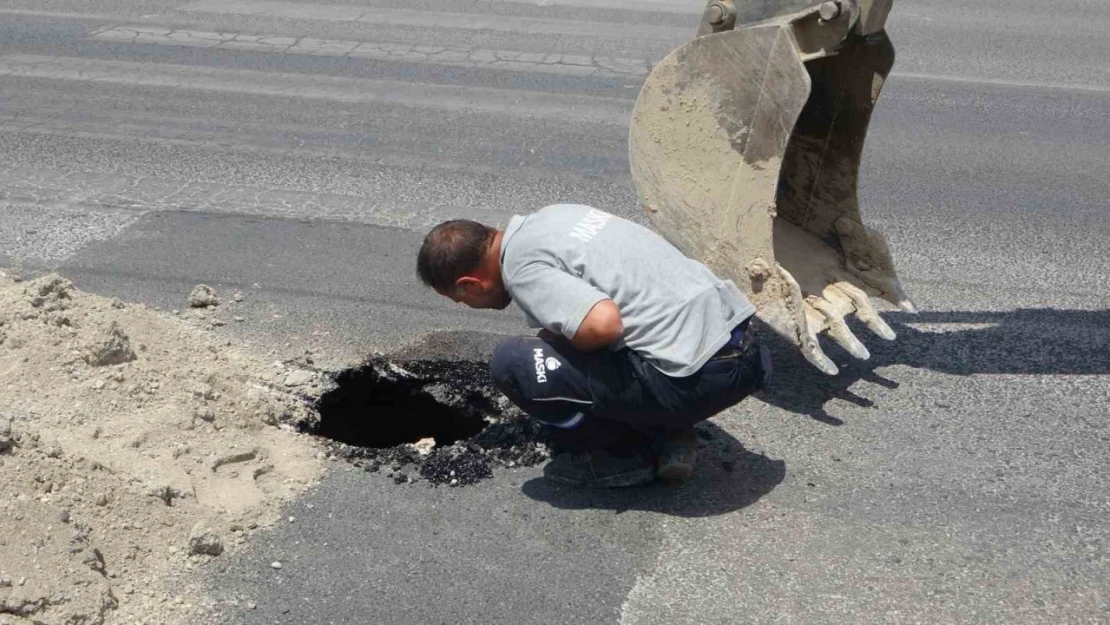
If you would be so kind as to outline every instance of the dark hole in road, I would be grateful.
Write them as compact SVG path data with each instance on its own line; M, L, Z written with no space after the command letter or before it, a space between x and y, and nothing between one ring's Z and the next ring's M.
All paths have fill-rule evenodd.
M485 362L426 360L393 362L379 357L359 367L340 371L334 378L335 386L320 397L315 406L318 419L297 424L300 430L330 439L330 452L372 472L382 471L399 483L426 480L434 484L467 485L492 476L491 466L532 466L547 457L546 447L539 443L539 428L510 407L493 386ZM428 438L435 439L435 449L423 454L410 444Z
M391 363L370 363L359 368L346 370L336 377L337 387L321 397L317 406L320 418L317 434L353 446L383 449L418 441L427 438L434 438L437 446L449 445L477 434L488 425L485 417L493 412L493 405L474 388L463 388L456 382L449 384L442 381L442 376L421 375Z

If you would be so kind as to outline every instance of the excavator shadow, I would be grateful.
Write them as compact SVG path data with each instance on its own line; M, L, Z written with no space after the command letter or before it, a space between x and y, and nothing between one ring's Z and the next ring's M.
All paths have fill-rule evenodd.
M839 376L826 376L807 364L794 346L770 332L762 332L763 341L773 352L775 371L773 382L758 397L772 405L834 425L842 422L825 411L824 404L833 399L845 400L864 407L878 407L852 390L861 381L896 389L900 384L879 372L883 368L899 365L963 376L983 374L1030 375L1110 375L1110 310L1064 310L1045 308L996 312L922 312L914 315L898 312L883 313L884 318L898 334L897 341L866 340L872 356L866 361L854 359L830 341L823 346L841 368ZM864 327L852 328L861 339L869 334Z

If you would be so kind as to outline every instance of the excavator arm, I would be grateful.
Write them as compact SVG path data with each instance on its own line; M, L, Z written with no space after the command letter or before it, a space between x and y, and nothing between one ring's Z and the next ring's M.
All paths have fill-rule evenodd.
M844 320L852 315L879 337L892 341L896 335L872 306L872 298L884 299L911 313L916 310L899 282L885 237L865 225L859 209L858 172L870 115L894 60L894 50L883 28L893 0L749 0L739 10L732 0L712 0L704 13L697 38L670 53L652 71L639 94L630 129L630 166L642 205L656 229L689 256L699 260L746 292L757 308L759 319L800 348L805 357L825 374L839 371L821 346L817 336L824 333L856 358L869 359L870 353Z

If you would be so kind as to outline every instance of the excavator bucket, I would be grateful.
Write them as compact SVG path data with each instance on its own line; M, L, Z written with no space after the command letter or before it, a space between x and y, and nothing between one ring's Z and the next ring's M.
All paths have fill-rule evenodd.
M840 0L815 4L797 0L749 1L740 15L729 0L715 0L708 6L698 37L672 52L653 69L638 98L630 127L630 165L642 205L656 229L681 250L747 292L763 322L800 348L806 358L824 373L837 374L838 368L820 346L818 335L824 333L856 358L869 359L869 351L844 321L851 314L882 339L893 340L896 336L870 303L875 296L913 313L914 306L901 288L885 238L863 224L858 201L858 173L865 135L876 99L893 64L894 50L882 28L892 0Z

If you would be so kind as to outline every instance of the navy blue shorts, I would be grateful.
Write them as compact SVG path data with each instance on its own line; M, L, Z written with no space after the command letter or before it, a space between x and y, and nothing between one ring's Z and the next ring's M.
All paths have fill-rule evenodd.
M559 451L600 448L617 453L634 451L709 418L764 387L771 372L769 351L749 336L744 340L738 329L733 340L692 376L681 378L667 376L645 361L632 349L579 352L567 341L528 337L514 337L503 340L496 348L491 363L492 380L506 396L530 416L546 425Z

